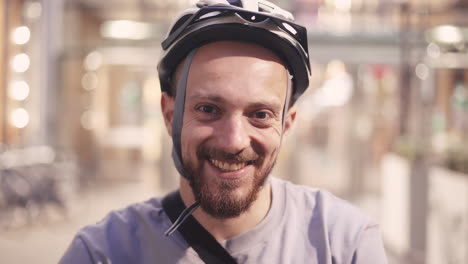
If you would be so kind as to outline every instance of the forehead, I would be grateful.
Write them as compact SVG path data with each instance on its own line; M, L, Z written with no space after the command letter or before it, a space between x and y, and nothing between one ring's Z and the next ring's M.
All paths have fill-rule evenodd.
M236 41L219 41L204 45L200 47L197 53L197 59L207 61L211 61L224 58L237 57L242 57L247 59L256 60L260 60L274 62L283 65L281 59L272 51L259 45L251 43Z
M190 70L187 90L187 94L216 94L220 96L232 96L241 93L252 96L260 97L264 100L273 97L281 97L285 96L287 84L287 72L282 60L270 50L254 44L238 42L224 41L208 44L201 47L197 52L193 60Z

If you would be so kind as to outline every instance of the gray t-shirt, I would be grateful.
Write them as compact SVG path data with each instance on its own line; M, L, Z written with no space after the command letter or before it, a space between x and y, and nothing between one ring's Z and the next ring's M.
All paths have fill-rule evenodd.
M387 263L378 227L372 219L348 203L324 191L297 185L275 178L270 178L272 186L272 205L266 217L255 228L221 243L239 263L270 263L352 264L374 264ZM77 234L60 262L64 264L109 263L203 263L194 250L190 248L177 231L167 238L163 233L172 225L162 207L160 198L155 198L148 201L136 204L122 210L112 212L103 220L97 224L85 227Z

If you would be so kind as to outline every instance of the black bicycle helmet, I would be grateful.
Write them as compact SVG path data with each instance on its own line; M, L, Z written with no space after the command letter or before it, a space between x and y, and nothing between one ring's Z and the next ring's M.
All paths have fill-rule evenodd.
M194 6L184 11L172 26L166 38L162 43L163 53L158 66L159 77L162 91L171 93L171 76L177 66L187 55L190 51L207 43L226 40L241 41L255 43L271 50L284 61L293 80L292 104L309 86L310 66L307 41L307 33L304 27L294 23L292 14L267 1L259 0L201 0Z

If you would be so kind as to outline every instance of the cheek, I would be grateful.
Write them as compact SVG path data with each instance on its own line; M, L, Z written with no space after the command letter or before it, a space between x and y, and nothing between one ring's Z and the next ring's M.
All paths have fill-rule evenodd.
M262 150L263 153L267 155L273 154L279 149L281 142L281 134L279 134L276 130L272 129L268 129L266 130L262 130L258 131L254 137L255 138L254 142L256 142L257 147Z
M187 122L182 129L181 143L182 145L182 153L187 152L196 153L197 148L201 143L205 141L212 136L214 131L213 127L208 126L204 125L197 125L193 122Z

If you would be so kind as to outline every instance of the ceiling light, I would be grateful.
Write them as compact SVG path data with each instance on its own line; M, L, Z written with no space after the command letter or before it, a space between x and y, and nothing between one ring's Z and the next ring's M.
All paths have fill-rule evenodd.
M103 37L108 38L121 39L140 40L147 39L152 36L152 28L150 24L146 23L127 20L118 20L114 21L108 21L103 23L100 30Z
M427 36L430 40L434 40L433 41L438 43L453 44L459 43L464 41L463 33L461 29L455 26L451 25L440 25L429 30Z

